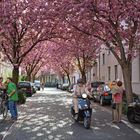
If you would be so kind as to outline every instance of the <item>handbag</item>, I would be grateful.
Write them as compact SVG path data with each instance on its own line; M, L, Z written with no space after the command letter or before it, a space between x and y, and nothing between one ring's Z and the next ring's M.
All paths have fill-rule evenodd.
M114 101L112 104L112 109L116 109L116 103Z

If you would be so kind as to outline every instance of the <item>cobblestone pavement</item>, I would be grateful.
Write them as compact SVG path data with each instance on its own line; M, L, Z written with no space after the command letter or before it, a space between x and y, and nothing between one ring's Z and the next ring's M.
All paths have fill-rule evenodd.
M5 132L3 139L1 140L105 140L130 140L134 139L135 140L139 140L140 138L140 131L131 125L125 120L121 123L117 125L111 123L111 112L107 109L98 105L99 104L93 104L93 113L92 118L91 129L87 130L84 128L82 123L80 124L75 123L70 114L70 105L72 100L71 95L72 94L68 93L54 89L50 88L51 89L47 88L44 92L39 92L32 97L28 99L27 103L24 105L20 107L20 115L19 120L15 123L10 128L6 134Z

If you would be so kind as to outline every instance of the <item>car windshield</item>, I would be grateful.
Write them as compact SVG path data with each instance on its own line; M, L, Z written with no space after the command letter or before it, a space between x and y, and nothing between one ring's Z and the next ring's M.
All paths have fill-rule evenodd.
M110 89L106 84L104 87L104 91L110 91Z
M33 82L36 83L40 84L40 81L36 80Z
M40 83L35 83L35 86L40 86Z
M104 84L104 82L94 82L90 84L92 85L91 86L94 88L100 87L98 86Z
M25 87L29 87L30 85L30 83L26 82L20 82L19 81L18 86L22 87L20 86Z

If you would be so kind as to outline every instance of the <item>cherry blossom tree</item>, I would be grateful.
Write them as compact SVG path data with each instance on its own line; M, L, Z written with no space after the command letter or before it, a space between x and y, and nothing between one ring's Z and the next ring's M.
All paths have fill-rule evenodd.
M71 81L70 76L74 70L74 65L72 59L73 61L72 57L68 51L65 45L64 47L61 42L61 44L59 43L52 42L48 44L50 45L48 47L51 49L48 49L49 51L48 50L50 58L49 59L49 63L52 70L53 68L53 71L60 75L66 75L69 82L69 85L71 85Z
M60 11L64 13L63 16L64 20L71 26L84 34L95 37L105 44L108 48L113 54L118 61L122 69L123 76L124 80L124 83L127 95L127 99L128 103L132 102L132 77L131 79L132 71L132 65L133 55L135 51L135 50L139 49L139 39L140 35L139 31L140 27L140 1L138 0L75 0L67 1L69 0L65 0L60 4L61 10L62 8L63 7L67 7Z
M55 15L55 11L51 8L52 3L45 0L34 0L36 1L30 0L2 0L0 3L0 47L1 49L7 57L10 62L13 66L13 79L16 84L18 82L19 70L20 65L22 62L24 57L26 57L29 52L40 42L47 40L55 36L56 37L55 31L55 27L56 27L58 23L58 19L56 13Z
M37 71L37 67L43 67L43 63L45 65L46 62L47 64L47 50L48 50L46 45L44 44L46 43L39 43L36 47L32 49L33 50L29 52L27 56L23 59L23 61L21 65L22 69L24 69L26 72L27 77L26 80L31 81L32 77L32 74L36 72L33 71Z
M69 40L69 44L68 46L69 52L73 58L73 62L74 62L78 69L81 74L81 76L85 83L86 83L87 79L86 81L86 73L88 68L94 66L95 63L97 58L97 54L99 50L99 48L100 42L96 39L90 36L85 35L80 33L76 33L76 35L74 32L73 38Z
M68 75L70 75L69 70L70 72L69 68L71 67L71 62L77 70L78 69L84 82L86 83L86 73L88 68L94 65L97 57L97 52L98 54L100 42L96 39L93 37L82 34L74 29L70 29L64 35L65 40L63 39L54 39L52 40L56 43L51 43L54 45L50 48L53 48L53 51L49 53L51 54L55 54L52 59L55 59L56 57L56 64L54 64L55 68L57 65L57 64L61 64L61 69L63 69L68 77L68 79L70 79ZM53 65L53 60L52 63Z
M46 72L48 67L46 66L46 62L44 61L42 61L37 65L36 66L32 72L31 75L31 81L36 81L34 80L40 76L42 71L45 71Z

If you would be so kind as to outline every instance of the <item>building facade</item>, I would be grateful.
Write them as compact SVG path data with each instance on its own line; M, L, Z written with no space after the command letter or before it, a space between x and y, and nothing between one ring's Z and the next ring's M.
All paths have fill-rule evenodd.
M107 83L110 83L111 81L119 79L119 80L123 81L123 76L121 68L118 62L114 56L107 48L103 47L101 53L100 53L98 58L97 60L96 71L97 69L96 75L96 79L99 80L103 81ZM133 59L132 66L132 82L133 92L137 94L140 94L140 55L137 56L137 57ZM90 80L89 77L88 79Z

